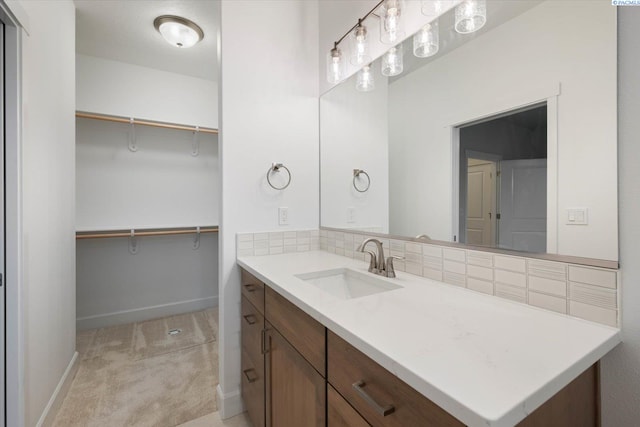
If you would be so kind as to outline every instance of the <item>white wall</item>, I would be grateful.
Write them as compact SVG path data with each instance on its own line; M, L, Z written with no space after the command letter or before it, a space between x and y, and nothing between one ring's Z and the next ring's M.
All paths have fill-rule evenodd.
M435 239L450 240L452 227L452 155L450 126L460 124L459 120L469 120L519 106L509 104L511 99L524 99L531 93L529 102L535 102L535 89L562 85L558 100L558 224L557 253L578 256L617 260L616 123L616 54L615 9L608 2L585 2L577 9L573 1L548 1L539 5L391 84L389 88L390 106L390 175L395 178L390 182L391 206L403 206L410 199L415 207L393 215L395 221L412 221L411 211L421 212L425 232ZM566 208L586 206L589 210L589 226L566 225ZM577 35L589 28L589 44ZM416 183L420 183L420 195L415 197Z
M345 84L337 86L323 96L320 101L321 169L321 213L321 224L328 227L365 229L374 228L383 233L389 233L389 164L388 160L387 81L375 69L375 90L363 93L355 90L355 76L351 77ZM355 168L365 170L369 175L371 182L370 189L363 193L357 192L353 185L353 172ZM353 208L355 212L355 221L348 221L347 209ZM366 186L366 176L356 182L359 187Z
M74 122L75 100L75 9L72 1L25 1L21 4L29 16L30 32L23 37L23 137L22 141L23 253L23 293L25 305L25 426L36 425L73 356L75 349L75 184L74 150L75 132Z
M640 157L640 146L637 142L637 136L640 132L640 124L638 120L640 113L640 103L637 96L640 90L640 82L637 77L637 71L640 67L640 57L637 53L637 42L640 35L640 8L628 7L619 7L618 12L618 48L619 70L618 81L619 105L619 173L620 257L622 284L622 323L623 343L603 359L601 366L603 427L622 427L638 425L640 418L640 340L640 260L640 227L637 222L640 215L640 172L636 163Z
M240 385L240 276L236 261L236 233L269 230L289 230L317 228L319 212L318 95L318 11L316 1L223 1L221 5L221 118L222 200L220 260L220 363L219 406L225 418L241 411ZM285 191L276 191L267 186L265 175L272 162L282 162L292 171L292 183ZM290 225L278 227L278 207L288 207Z
M217 82L100 58L77 54L76 72L77 110L97 113L216 128L218 127L217 103Z

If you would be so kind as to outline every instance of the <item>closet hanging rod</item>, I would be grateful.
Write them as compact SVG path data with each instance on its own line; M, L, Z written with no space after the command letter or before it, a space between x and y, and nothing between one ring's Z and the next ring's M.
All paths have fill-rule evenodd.
M191 228L171 228L163 229L143 230L135 232L135 237L154 236L180 235L189 234L196 234L199 232L195 226ZM76 239L114 238L123 237L131 237L131 230L118 230L114 231L102 232L98 231L94 232L93 231L87 232L76 232ZM212 227L200 227L199 231L201 234L208 233L218 233L218 226L214 226Z
M105 115L92 113L80 112L76 112L76 118L83 118L130 124L162 128L178 130L184 130L193 132L197 131L201 133L218 134L218 129L176 124L144 120L132 118L133 120L129 118Z

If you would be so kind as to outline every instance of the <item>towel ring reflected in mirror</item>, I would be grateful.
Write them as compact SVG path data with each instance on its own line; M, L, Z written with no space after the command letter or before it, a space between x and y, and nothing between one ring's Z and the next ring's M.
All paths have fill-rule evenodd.
M353 169L353 185L356 190L357 191L361 193L367 192L371 184L371 180L367 172L361 169ZM363 174L366 178L366 186L361 186L359 188L357 183L358 179Z
M268 184L275 190L283 190L289 186L292 178L290 170L285 166L281 163L272 163L271 167L268 170L266 175ZM274 185L271 180L271 174L280 172L280 169L284 169L287 173L288 177L287 181L285 185L280 187Z

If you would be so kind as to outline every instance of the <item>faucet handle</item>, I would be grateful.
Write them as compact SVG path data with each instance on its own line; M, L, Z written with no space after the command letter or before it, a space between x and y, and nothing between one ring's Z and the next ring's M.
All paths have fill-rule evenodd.
M394 267L393 262L394 259L402 260L406 259L404 257L394 256L388 256L386 260L385 271L386 269L386 276L390 278L395 278L396 276Z
M377 266L376 254L372 251L368 250L365 250L361 252L363 252L370 255L370 261L368 271L376 273L378 271Z

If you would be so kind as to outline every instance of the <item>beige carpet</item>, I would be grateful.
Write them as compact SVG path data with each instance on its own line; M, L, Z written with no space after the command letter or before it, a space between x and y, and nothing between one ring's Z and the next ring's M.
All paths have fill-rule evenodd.
M54 423L55 427L92 426L136 426L173 427L216 411L215 388L218 382L218 350L215 338L217 331L217 309L203 311L149 321L77 333L77 346L81 359L79 369ZM171 329L180 329L180 333L173 335L168 334Z

